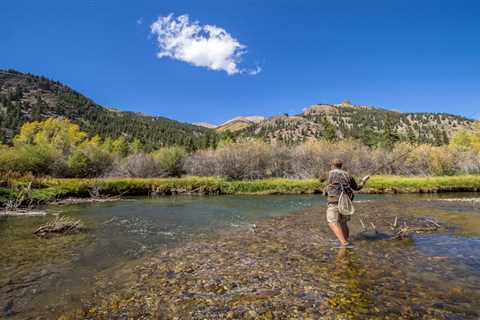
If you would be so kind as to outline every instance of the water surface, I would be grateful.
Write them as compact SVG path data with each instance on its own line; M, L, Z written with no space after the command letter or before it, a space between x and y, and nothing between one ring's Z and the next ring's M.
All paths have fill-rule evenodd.
M9 217L0 219L0 299L4 314L17 318L32 318L44 311L55 313L59 308L79 303L95 281L97 273L131 263L156 252L162 248L177 247L183 244L207 239L220 230L243 230L248 233L259 220L289 215L311 207L324 210L324 197L312 195L230 196L210 197L188 196L128 199L112 203L51 206L44 208L51 214L65 214L82 220L89 228L89 233L48 239L39 239L32 234L32 230L52 217ZM472 202L450 202L441 200L461 197L468 198L479 196L472 194L417 195L382 195L360 196L355 200L377 208L394 202L398 210L407 210L412 214L432 216L449 224L452 228L447 233L415 236L413 242L407 246L395 247L408 259L409 255L420 254L435 262L435 266L413 261L409 266L421 277L439 282L450 281L449 288L480 290L480 204ZM380 243L361 242L359 246L371 250L386 247ZM437 268L445 261L445 269ZM467 309L473 306L463 306Z

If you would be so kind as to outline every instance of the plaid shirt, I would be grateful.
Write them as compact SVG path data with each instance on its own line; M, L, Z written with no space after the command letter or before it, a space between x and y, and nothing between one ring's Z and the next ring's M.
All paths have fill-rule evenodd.
M328 198L328 204L338 204L338 200L343 190L353 201L354 195L353 191L359 191L363 186L362 184L358 185L353 177L347 172L343 170L338 169L334 169L329 172L328 183L324 193Z

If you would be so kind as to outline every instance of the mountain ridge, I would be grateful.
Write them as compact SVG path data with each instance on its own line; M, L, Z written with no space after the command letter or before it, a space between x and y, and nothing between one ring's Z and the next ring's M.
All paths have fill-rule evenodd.
M346 100L338 104L318 103L305 108L302 113L290 116L286 114L269 117L257 116L238 116L217 126L206 123L189 124L159 116L152 116L137 112L123 111L117 108L105 107L58 81L51 80L45 77L9 70L0 70L0 143L9 143L22 124L28 121L40 120L53 116L65 117L80 125L82 129L92 136L97 134L104 138L124 136L129 141L136 139L140 140L148 150L171 145L181 145L190 150L213 147L225 136L235 139L240 138L258 138L268 142L298 143L311 138L333 140L350 138L359 139L367 145L378 145L382 140L418 142L438 145L447 144L458 129L472 129L474 120L461 116L451 114L422 112L414 113L363 105L355 105Z
M206 128L215 129L220 132L229 130L232 131L236 131L246 127L250 124L258 123L266 119L262 116L237 116L222 123L218 125L216 125L206 122L196 122L191 124L201 126Z
M84 95L58 81L51 80L45 77L10 70L0 70L0 122L1 142L9 142L22 124L28 121L40 120L50 117L65 117L80 125L81 128L92 136L98 134L103 138L108 137L116 138L123 135L127 140L139 139L148 150L171 145L182 145L190 149L204 148L216 145L218 135L212 130L200 127L159 116L150 116L137 112L123 111L115 108L103 107Z
M360 139L369 146L379 143L379 137L389 130L392 139L396 141L403 141L427 143L438 145L447 144L456 132L461 129L473 129L474 120L463 116L445 113L423 112L402 112L398 110L365 105L355 105L348 101L344 101L338 104L324 103L318 103L303 109L302 113L291 116L286 114L267 117L255 122L243 122L242 126L222 127L216 127L216 130L222 132L229 131L236 136L261 138L266 141L271 142L298 143L310 138L326 138L330 140L350 138Z

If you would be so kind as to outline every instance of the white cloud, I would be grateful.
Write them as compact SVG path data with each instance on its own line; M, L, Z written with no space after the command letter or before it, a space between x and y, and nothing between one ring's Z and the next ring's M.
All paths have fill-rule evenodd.
M137 19L136 23L139 25L142 25L143 23L143 17L139 17L141 18Z
M260 66L253 70L240 68L239 65L241 58L246 52L245 50L246 46L241 43L222 28L211 25L201 25L196 21L190 21L188 14L176 17L172 14L165 16L160 16L151 26L151 33L157 36L159 50L157 57L162 58L167 57L189 63L196 66L203 67L213 70L222 70L226 72L230 75L245 73L253 75L258 74L261 70Z
M258 73L262 72L262 68L259 66L258 66L254 69L245 71L249 74L252 75L260 74Z

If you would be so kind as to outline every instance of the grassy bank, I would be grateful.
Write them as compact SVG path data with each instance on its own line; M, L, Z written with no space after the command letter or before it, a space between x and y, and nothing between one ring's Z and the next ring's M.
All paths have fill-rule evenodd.
M290 179L273 179L230 181L221 178L211 177L183 177L181 178L144 179L117 178L95 179L56 179L52 178L6 179L0 182L0 204L4 204L9 199L15 198L19 190L32 181L32 188L31 197L36 204L49 202L69 197L89 197L93 191L103 196L127 195L125 196L146 195L199 194L210 195L233 194L304 194L321 193L325 184L316 179L306 179L302 180ZM480 191L480 176L422 177L373 176L362 193L425 193L463 191Z
M442 176L420 177L390 176L375 176L371 178L366 187L362 192L365 193L425 193L448 192L476 192L480 191L480 175L466 175L462 176Z

